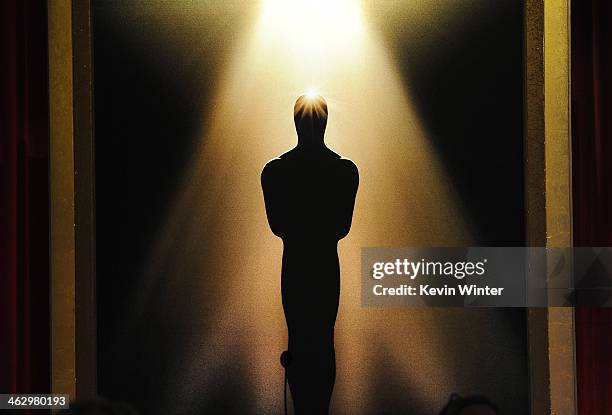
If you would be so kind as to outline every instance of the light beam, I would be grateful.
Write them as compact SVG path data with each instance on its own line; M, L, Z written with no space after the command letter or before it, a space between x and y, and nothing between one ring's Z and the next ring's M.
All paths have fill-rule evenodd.
M204 281L217 280L213 287L202 282L202 300L193 306L193 316L215 314L215 322L196 332L171 376L199 380L169 394L182 399L201 399L215 384L215 373L237 355L246 357L247 370L254 413L271 413L280 411L283 374L277 358L286 345L286 330L280 298L280 268L282 244L268 229L259 179L262 167L270 159L290 149L296 142L292 113L294 100L304 92L321 94L328 102L329 118L325 142L333 149L357 163L361 180L351 233L340 244L342 294L336 334L338 376L332 403L339 412L359 414L373 396L371 378L382 348L402 355L404 347L416 355L430 355L437 339L431 310L413 311L412 318L394 326L398 311L361 309L360 302L360 247L385 246L471 245L470 231L457 206L455 192L431 146L420 121L389 56L368 28L358 1L264 0L259 19L249 41L237 50L219 86L208 129L188 169L189 174L152 255L147 273L154 276L170 247L180 239L184 253L179 260L180 269L193 270ZM432 402L431 378L442 394L452 390L456 382L445 370L443 361L423 368L411 360L394 359L394 368L405 376L421 379L410 386L422 402ZM198 281L188 281L189 286L198 293Z

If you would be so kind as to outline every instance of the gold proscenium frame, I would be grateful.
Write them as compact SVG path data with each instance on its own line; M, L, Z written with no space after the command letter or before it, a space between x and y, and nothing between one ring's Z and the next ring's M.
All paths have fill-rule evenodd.
M96 396L96 305L95 282L95 186L93 116L92 110L91 5L89 0L48 0L50 131L50 191L51 337L51 377L52 393L68 393L71 399L88 399ZM524 108L525 114L524 142L526 235L529 246L568 247L572 246L570 88L570 0L525 0L524 7ZM532 415L576 413L576 388L573 308L540 308L527 310L530 403Z
M50 251L51 377L52 393L68 394L71 400L96 397L96 324L95 257L94 148L93 135L91 44L91 9L89 0L48 0L48 10L50 143L49 177L50 189Z

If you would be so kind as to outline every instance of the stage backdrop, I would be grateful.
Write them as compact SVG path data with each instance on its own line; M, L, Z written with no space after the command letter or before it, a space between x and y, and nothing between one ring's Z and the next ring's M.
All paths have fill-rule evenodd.
M93 0L97 216L99 391L102 396L129 401L146 414L247 413L282 413L283 373L277 359L286 346L286 330L280 299L281 242L268 230L259 180L264 163L296 144L291 109L297 96L314 87L327 99L329 110L327 145L357 163L361 179L351 233L339 246L342 275L340 308L336 329L337 377L332 404L333 414L433 414L441 409L452 392L485 394L507 414L528 413L525 311L521 309L367 309L360 307L360 248L366 246L524 246L522 99L522 5L521 1L450 0L361 3L354 1L323 2L287 1L238 2L154 1L126 2Z

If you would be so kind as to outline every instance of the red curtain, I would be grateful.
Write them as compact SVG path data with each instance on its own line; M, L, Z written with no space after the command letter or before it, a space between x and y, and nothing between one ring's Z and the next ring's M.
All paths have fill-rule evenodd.
M49 335L49 243L48 160L48 86L46 0L1 0L0 5L0 393L48 393L50 372Z
M572 0L571 21L572 39L572 122L574 242L576 246L612 246L612 3L608 0ZM577 308L576 313L576 347L578 395L578 411L580 415L612 414L612 308Z

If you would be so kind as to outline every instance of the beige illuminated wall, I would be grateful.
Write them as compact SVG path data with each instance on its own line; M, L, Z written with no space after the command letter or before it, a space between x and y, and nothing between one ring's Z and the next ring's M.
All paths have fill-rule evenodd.
M160 228L138 288L141 297L125 324L129 327L130 319L145 318L150 293L162 283L173 302L179 291L189 289L190 303L182 306L188 311L178 316L169 311L168 318L190 318L191 330L168 377L168 408L186 404L217 392L219 374L238 361L242 362L240 384L253 413L278 413L282 406L283 373L277 359L287 342L280 295L280 261L283 244L268 230L260 185L260 170L268 160L290 149L296 142L292 116L294 99L312 88L325 97L330 110L326 142L330 148L358 164L360 183L351 233L339 245L342 279L340 310L336 327L337 380L332 403L335 414L375 413L387 399L418 413L434 413L452 392L495 394L504 379L489 382L486 377L512 358L512 347L522 348L504 325L503 310L409 309L367 309L360 306L360 248L366 246L470 246L475 238L442 162L437 158L410 95L371 22L373 16L395 6L395 2L382 2L380 8L350 0L332 2L267 0L251 5L252 22L236 31L233 51L225 60L223 76L215 82L215 96L201 134L164 226ZM130 11L159 35L172 39L172 25L190 22L199 14L212 19L223 14L222 7L189 2L168 3L163 14L153 14L136 6ZM434 2L420 0L398 7L410 30L423 30L438 19L461 19L461 10L431 7ZM522 368L507 368L510 377L516 377ZM508 346L492 355L498 345ZM480 367L480 374L472 374L474 366ZM200 316L206 316L207 323L199 323ZM172 268L172 275L159 271Z

